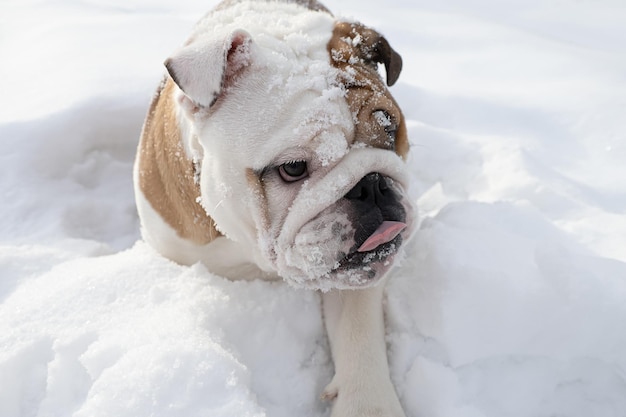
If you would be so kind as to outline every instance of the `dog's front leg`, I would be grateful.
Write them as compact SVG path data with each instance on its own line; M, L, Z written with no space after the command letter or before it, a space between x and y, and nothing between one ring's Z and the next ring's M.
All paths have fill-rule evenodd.
M390 378L386 350L383 310L383 298L384 284L372 288L361 290L334 290L323 295L325 321L335 367L335 376L322 394L324 399L334 400L332 417L405 417Z

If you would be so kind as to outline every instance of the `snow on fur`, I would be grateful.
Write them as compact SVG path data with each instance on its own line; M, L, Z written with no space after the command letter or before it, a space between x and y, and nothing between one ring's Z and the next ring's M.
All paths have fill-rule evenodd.
M423 222L388 287L386 309L391 373L408 416L519 416L620 417L626 414L626 164L626 130L623 123L626 64L626 7L615 2L450 0L436 4L420 0L384 7L377 1L352 1L326 5L339 15L347 14L379 29L404 58L404 72L392 91L406 113L412 147L410 184ZM132 193L132 162L141 124L152 93L163 73L162 62L181 42L209 5L192 2L99 1L82 4L38 1L0 5L0 48L8 58L0 68L4 81L0 110L1 165L0 196L0 416L327 416L330 408L317 398L333 374L317 293L278 282L232 282L207 272L203 266L182 267L168 261L137 240L139 235ZM330 159L343 151L335 148L327 154Z

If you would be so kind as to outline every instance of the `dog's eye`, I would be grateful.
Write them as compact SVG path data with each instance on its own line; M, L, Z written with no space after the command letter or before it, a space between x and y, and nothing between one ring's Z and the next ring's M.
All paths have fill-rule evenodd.
M286 182L294 182L302 179L308 176L307 165L305 161L292 161L279 166L278 171L282 179Z
M395 127L385 128L385 131L390 141L395 142L397 130L398 129L394 126Z
M383 128L390 140L395 140L397 129L397 124L389 114L389 113L384 110L377 110L372 113L377 123Z

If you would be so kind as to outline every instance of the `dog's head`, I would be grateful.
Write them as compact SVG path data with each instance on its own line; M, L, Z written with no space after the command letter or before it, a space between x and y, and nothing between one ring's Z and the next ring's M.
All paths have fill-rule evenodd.
M404 161L409 147L403 115L378 72L379 63L384 66L388 86L397 81L402 65L401 58L379 33L360 24L336 21L325 11L306 10L293 4L259 2L257 15L248 22L235 7L214 12L201 21L189 42L166 61L168 72L178 87L178 99L181 115L186 118L186 151L193 156L200 183L201 204L225 236L242 244L262 269L275 272L292 284L320 289L361 287L374 284L387 272L402 243L412 231L414 211L406 195L406 174Z

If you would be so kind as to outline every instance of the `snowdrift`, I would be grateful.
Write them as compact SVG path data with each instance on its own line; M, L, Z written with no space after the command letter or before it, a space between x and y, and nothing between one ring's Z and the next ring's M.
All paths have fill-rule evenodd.
M619 2L451 1L439 3L400 0L384 8L377 1L350 1L328 7L377 27L403 56L406 68L393 91L407 115L412 148L410 162L414 196L421 213L421 227L388 286L386 310L388 347L393 380L408 416L485 417L520 416L626 416L626 151L626 56L626 7ZM0 5L0 50L5 58L0 73L6 85L0 103L0 196L0 416L134 416L328 416L330 407L317 398L333 373L317 294L280 283L232 282L207 272L203 266L181 267L161 257L140 241L132 188L132 163L143 117L162 72L161 61L185 39L194 22L212 5L194 2L94 1L34 1Z

